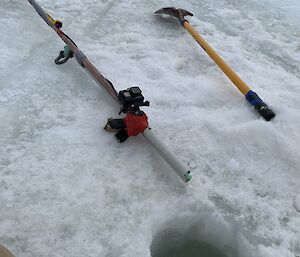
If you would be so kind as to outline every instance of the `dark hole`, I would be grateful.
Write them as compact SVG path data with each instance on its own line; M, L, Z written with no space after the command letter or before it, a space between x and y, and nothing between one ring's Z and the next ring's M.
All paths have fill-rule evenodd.
M182 233L178 231L174 230L167 230L169 231L164 231L157 235L153 241L151 247L151 256L154 257L238 257L235 250L231 246L222 244L221 246L211 240L206 240L207 238L205 236L200 238L195 234L191 233L192 231L185 232L187 233Z
M156 253L152 253L152 257L231 257L231 255L222 252L214 246L213 245L206 242L194 241L196 240L190 240L192 241L187 241L182 244L178 244L169 249L163 249L161 250L157 249Z

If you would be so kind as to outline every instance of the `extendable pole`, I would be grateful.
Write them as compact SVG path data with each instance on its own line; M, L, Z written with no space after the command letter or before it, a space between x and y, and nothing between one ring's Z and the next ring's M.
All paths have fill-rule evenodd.
M106 90L117 103L119 103L118 97L118 93L115 89L111 82L104 77L102 75L83 53L79 49L71 38L64 33L61 29L63 24L58 20L54 20L50 15L46 13L40 5L34 0L28 0L30 3L41 17L61 38L67 45L72 52L78 63L90 74L97 84L106 89ZM172 152L168 150L164 144L158 140L150 128L147 128L142 134L145 138L153 147L174 170L178 175L184 182L188 182L192 178L189 171L178 159Z
M270 121L271 119L275 117L275 113L269 108L255 92L251 90L249 86L236 74L233 70L216 52L199 34L189 23L185 18L186 15L193 16L193 14L185 10L181 9L177 9L173 7L166 7L168 8L163 8L155 12L157 14L165 14L177 17L181 24L193 37L219 67L234 84L238 88L242 94L244 94L247 100L258 112L266 121Z

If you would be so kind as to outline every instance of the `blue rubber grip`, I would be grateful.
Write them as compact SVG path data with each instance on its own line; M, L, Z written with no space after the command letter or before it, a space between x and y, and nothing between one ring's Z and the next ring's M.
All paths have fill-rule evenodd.
M255 107L259 105L264 104L264 102L262 100L254 91L250 90L246 95L246 98L249 103L253 106Z

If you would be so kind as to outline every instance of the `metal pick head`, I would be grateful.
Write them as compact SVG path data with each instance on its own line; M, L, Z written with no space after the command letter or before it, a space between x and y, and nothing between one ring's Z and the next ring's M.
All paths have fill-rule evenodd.
M183 17L188 16L193 16L193 14L183 9L177 9L173 7L165 7L167 8L163 8L156 11L155 14L163 14L172 16L179 19L178 20L182 23L180 24L184 25L182 24L187 20Z

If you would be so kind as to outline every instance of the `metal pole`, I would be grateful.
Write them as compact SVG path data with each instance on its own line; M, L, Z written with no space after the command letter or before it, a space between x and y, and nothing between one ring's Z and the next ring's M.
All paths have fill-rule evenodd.
M184 182L188 182L192 178L190 174L190 172L178 159L162 142L158 139L152 131L152 129L148 128L142 134L144 137L152 146L162 157L177 174Z

